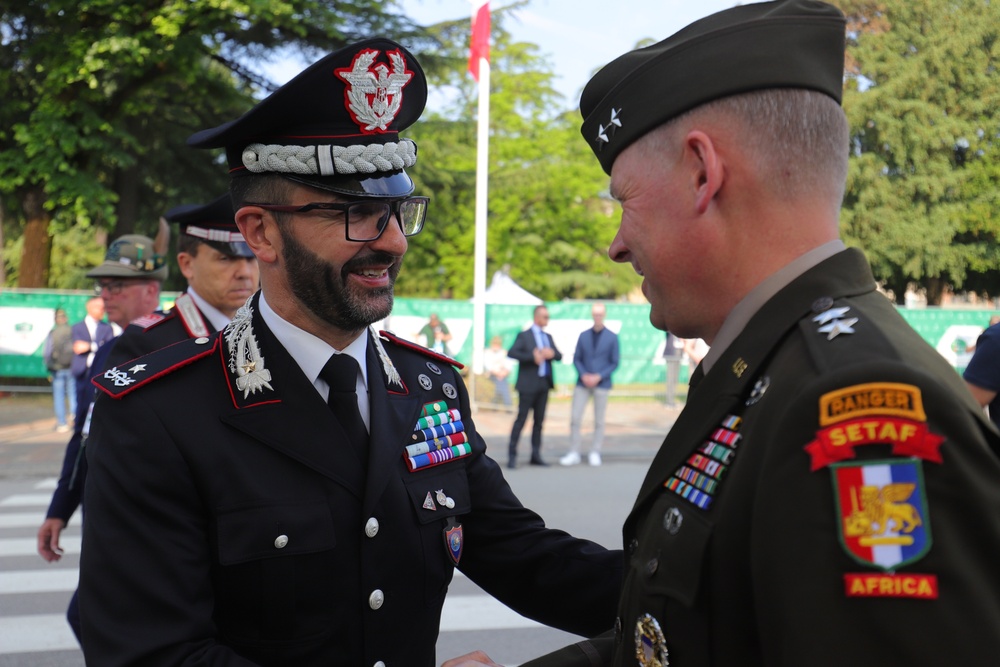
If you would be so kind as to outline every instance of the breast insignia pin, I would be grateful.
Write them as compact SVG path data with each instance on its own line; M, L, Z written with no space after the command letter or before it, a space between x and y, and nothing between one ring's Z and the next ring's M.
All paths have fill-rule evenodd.
M658 622L649 614L643 614L637 621L635 630L636 658L639 664L645 667L669 667L668 652L664 636Z

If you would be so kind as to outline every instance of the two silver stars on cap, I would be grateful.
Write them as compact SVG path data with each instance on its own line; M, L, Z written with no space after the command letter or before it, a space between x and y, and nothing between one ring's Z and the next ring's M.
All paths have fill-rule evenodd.
M823 326L819 327L818 332L827 334L827 340L831 340L841 334L852 334L856 332L852 327L860 320L856 317L848 318L843 317L850 309L849 307L840 307L826 310L812 319Z
M617 127L618 128L622 127L622 123L618 116L621 110L612 108L609 123L606 125L600 124L598 134L597 141L604 143L609 143L610 140L607 131Z

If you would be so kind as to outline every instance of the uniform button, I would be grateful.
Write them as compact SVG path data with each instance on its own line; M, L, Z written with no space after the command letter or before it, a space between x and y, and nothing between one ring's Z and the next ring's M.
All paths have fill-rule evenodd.
M285 535L279 535L274 541L274 546L279 549L284 548L288 544L289 538Z
M378 662L374 663L373 667L385 667L385 663L382 661L376 661Z
M638 548L639 544L637 539L633 538L630 542L628 547L630 555L634 554Z
M647 562L646 567L647 576L651 576L655 574L658 568L658 561L655 557Z
M367 522L365 528L365 533L367 537L371 538L375 537L378 533L380 527L377 518L371 517Z
M379 589L375 589L369 596L369 605L371 609L376 610L380 609L384 602L384 596L383 592Z

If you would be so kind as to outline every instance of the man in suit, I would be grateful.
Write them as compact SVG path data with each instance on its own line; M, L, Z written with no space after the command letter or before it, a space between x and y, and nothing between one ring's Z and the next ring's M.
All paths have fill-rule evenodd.
M229 323L237 311L258 288L259 272L256 259L237 228L229 193L225 194L204 205L187 204L174 207L165 213L164 221L178 225L177 248L177 263L188 284L186 291L178 296L172 308L165 312L157 312L134 323L123 332L109 358L109 363L116 365L183 339L203 337L222 329Z
M416 146L398 134L417 120L426 100L426 80L413 54L391 40L371 39L325 56L236 120L190 137L192 147L226 149L237 224L260 266L261 289L222 332L174 344L104 373L94 421L80 585L85 658L94 665L280 665L313 666L402 665L431 667L444 597L456 569L522 614L578 634L610 627L620 586L621 554L550 528L517 501L475 429L465 386L452 360L369 327L390 314L394 284L410 237L423 229L429 200L417 195L406 169L416 162Z
M592 466L600 466L602 462L601 455L605 426L605 418L611 386L611 376L619 364L619 345L617 335L605 327L606 307L601 303L595 303L592 307L593 326L580 334L574 353L573 360L578 373L578 378L574 391L571 409L570 451L559 460L561 465L568 466L580 464L581 428L584 412L589 401L593 400L594 410L594 430L591 450L588 456L588 463Z
M105 313L105 307L104 302L100 295L95 295L86 302L86 314L83 320L72 325L71 329L73 344L74 357L71 364L71 371L76 383L77 399L79 405L80 394L89 384L89 375L87 371L91 367L94 355L101 346L113 338L115 334L111 325L104 321Z
M623 530L628 568L614 633L528 664L535 665L827 666L991 664L1000 652L1000 521L1000 439L953 369L909 327L877 287L864 255L839 240L838 214L845 187L849 149L848 123L841 106L846 18L832 5L808 0L784 0L735 7L698 21L658 44L626 54L597 72L582 94L583 133L611 180L610 191L622 205L622 219L608 254L641 274L654 325L685 338L702 338L711 348L692 377L689 399L652 462Z
M518 413L512 428L508 449L508 468L513 469L517 467L517 448L520 435L530 411L533 418L530 465L548 466L541 456L542 432L549 392L554 386L552 362L562 360L562 355L550 335L544 329L550 319L548 309L542 304L534 309L532 326L518 334L507 355L519 362L519 371L515 386L519 396Z
M132 321L151 314L158 305L161 283L167 276L167 267L163 257L155 254L153 240L140 235L124 235L110 244L103 262L86 274L95 280L96 300L103 305L105 301L113 305L108 310L112 322L123 329ZM83 388L79 395L73 434L67 444L60 476L44 520L37 534L37 551L47 562L61 559L60 535L82 502L87 475L87 461L83 453L89 432L94 392L90 377L105 370L108 359L121 337L111 338L96 350ZM78 595L75 591L67 609L67 619L79 642L81 636Z

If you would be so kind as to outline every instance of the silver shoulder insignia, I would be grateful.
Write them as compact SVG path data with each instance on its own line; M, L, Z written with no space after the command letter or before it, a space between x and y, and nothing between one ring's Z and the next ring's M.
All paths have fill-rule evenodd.
M818 329L819 333L827 333L827 340L832 340L840 334L852 334L856 332L852 327L860 320L857 318L850 318L848 319L838 319Z
M389 382L395 384L401 388L404 388L398 371L387 354L381 342L380 336L375 333L373 328L371 334L374 340L383 368L383 370Z
M127 386L136 382L137 381L129 376L127 372L120 371L116 366L105 371L104 376L105 379L112 380L116 386L120 387Z
M252 331L252 311L249 299L237 312L235 317L226 328L224 333L229 353L228 365L230 372L236 374L236 387L243 392L244 398L263 389L274 390L270 384L271 376L270 371L264 367L264 360Z

